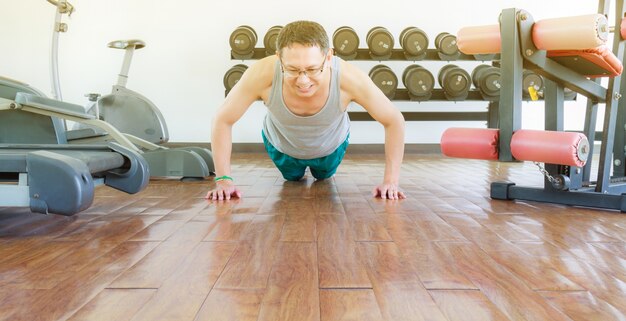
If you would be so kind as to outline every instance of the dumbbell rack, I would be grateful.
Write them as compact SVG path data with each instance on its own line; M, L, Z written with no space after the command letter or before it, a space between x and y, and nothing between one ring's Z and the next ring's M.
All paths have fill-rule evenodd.
M489 127L497 127L497 101L489 101L488 111L482 112L415 112L403 111L402 113L406 121L486 121ZM467 55L460 53L451 60L442 59L438 50L434 49L427 49L424 58L416 61L482 61L495 60L499 59L499 55ZM231 50L231 60L257 60L267 57L267 50L263 47L256 47L249 58L241 59L234 56ZM436 101L457 102L455 101L446 99L443 88L434 88L431 97L425 102ZM404 88L398 88L395 92L394 101L405 101L422 102L410 99L408 90ZM366 112L348 112L349 116L352 121L373 121L374 119ZM413 61L406 58L403 49L392 49L390 57L386 61ZM349 60L374 61L378 61L370 57L369 49L365 48L359 48L355 58ZM475 89L470 89L467 98L459 101L485 101L479 91ZM525 97L526 100L530 100L530 97Z
M492 128L498 128L499 124L499 105L497 98L492 100L485 100L478 89L470 89L466 98L461 100L450 100L446 98L442 88L433 88L431 97L423 102L469 102L488 101L487 111L445 112L433 112L403 111L402 113L406 121L483 121L487 122L487 127ZM500 58L499 54L483 55L467 55L459 52L451 56L442 55L437 49L426 49L424 56L417 60L410 59L406 57L404 49L395 48L391 50L391 55L386 60L378 60L371 57L369 48L358 48L356 51L356 56L348 61L406 61L410 62L429 61L445 61L449 62L458 61L493 61L496 66ZM231 50L231 60L257 60L267 57L269 51L264 47L255 47L251 55L244 58L236 57ZM402 101L421 102L423 101L411 99L408 89L404 88L397 88L392 101ZM352 121L373 121L373 119L368 113L360 111L352 111L347 113ZM532 99L528 95L524 94L523 101L529 101ZM575 98L565 99L570 100Z
M471 55L467 55L461 53L453 60L470 61L484 60L483 61L499 59L499 55L478 55L478 57ZM397 61L409 61L405 56L403 49L392 49L391 56L388 60ZM446 61L439 56L439 52L435 49L427 49L425 57L420 60L428 61L426 60ZM359 48L357 52L356 58L350 60L373 60L369 54L369 49L365 48ZM255 48L252 56L249 60L255 60L263 58L267 56L266 49L261 47L262 48ZM231 52L231 59L238 60L238 59L234 57Z

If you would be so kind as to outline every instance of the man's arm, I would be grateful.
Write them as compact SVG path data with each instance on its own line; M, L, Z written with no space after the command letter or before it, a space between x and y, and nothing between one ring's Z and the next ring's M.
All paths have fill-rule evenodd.
M230 162L232 150L232 127L243 115L254 101L260 99L263 91L271 85L275 58L269 57L261 60L249 67L244 73L241 78L228 94L224 102L217 111L212 125L211 138L211 145L216 174L217 178L227 176L231 176L231 169ZM216 182L216 187L207 193L207 198L217 200L229 199L233 196L241 197L241 193L237 188L233 180L223 179Z
M402 162L404 151L404 135L405 125L404 118L400 112L363 71L348 63L342 62L342 87L345 85L346 90L354 101L363 107L373 118L384 126L385 130L385 170L382 184L378 185L373 191L373 195L391 199L405 198L404 192L399 191L399 185L400 167Z

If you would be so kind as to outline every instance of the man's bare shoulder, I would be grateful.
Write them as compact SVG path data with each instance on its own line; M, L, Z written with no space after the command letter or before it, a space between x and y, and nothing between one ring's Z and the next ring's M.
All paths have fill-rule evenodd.
M259 60L252 64L250 66L245 72L231 93L234 93L238 95L247 94L253 95L255 99L259 99L266 90L271 87L277 58L276 56L269 56Z
M336 58L339 59L340 71L340 86L342 91L348 95L353 98L358 95L364 88L369 80L369 78L361 69L354 65L338 57Z
M252 64L248 69L250 74L256 78L265 78L269 77L270 82L273 77L275 68L276 61L279 59L274 55L272 55L261 59L255 63Z

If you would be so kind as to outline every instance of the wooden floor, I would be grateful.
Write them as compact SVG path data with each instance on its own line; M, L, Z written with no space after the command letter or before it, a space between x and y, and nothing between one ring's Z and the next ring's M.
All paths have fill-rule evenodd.
M314 183L309 173L302 182L285 182L264 154L235 155L233 175L243 190L244 199L212 204L202 198L214 182L152 181L146 191L130 196L101 186L91 209L72 217L31 214L25 209L0 208L0 320L177 320L302 320L434 320L467 321L508 320L548 321L571 320L626 320L626 215L614 212L526 202L494 201L489 198L489 182L506 178L521 185L540 184L543 180L534 165L446 159L437 156L407 155L403 165L401 185L409 198L399 201L372 199L370 191L382 179L383 156L348 156L333 179Z

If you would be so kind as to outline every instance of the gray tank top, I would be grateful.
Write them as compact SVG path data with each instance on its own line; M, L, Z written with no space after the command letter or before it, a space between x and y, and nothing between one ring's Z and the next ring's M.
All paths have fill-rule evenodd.
M283 153L298 159L312 159L327 156L337 149L348 137L350 125L347 111L342 111L340 96L339 73L339 59L333 55L332 62L330 88L329 96L325 104L319 112L310 116L299 116L290 111L284 103L282 88L283 80L280 63L277 59L272 86L267 105L268 111L264 121L263 132L269 142L278 150Z

